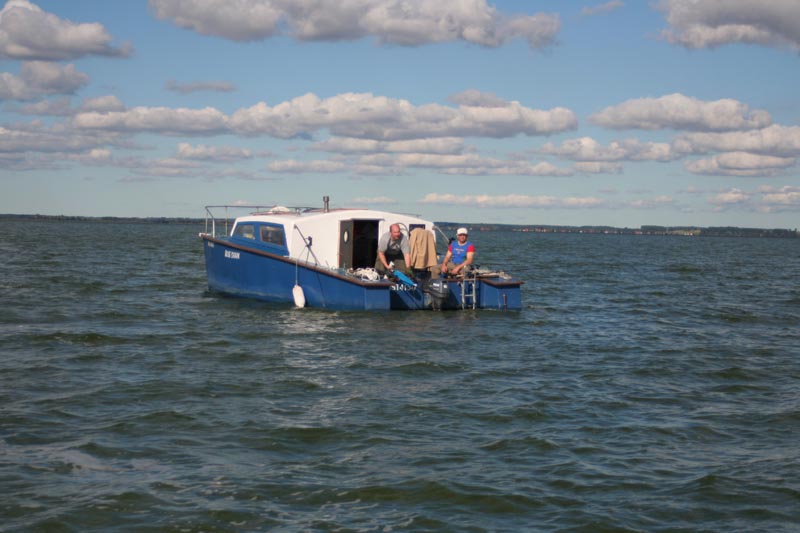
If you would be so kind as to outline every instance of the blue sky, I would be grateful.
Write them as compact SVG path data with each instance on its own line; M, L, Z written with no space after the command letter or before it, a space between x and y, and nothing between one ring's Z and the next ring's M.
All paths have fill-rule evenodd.
M366 206L454 221L639 227L644 224L797 228L800 210L800 3L795 0L534 1L320 0L74 0L9 0L0 13L0 212L105 216L204 216L204 204L265 203L316 205L328 194L335 206Z

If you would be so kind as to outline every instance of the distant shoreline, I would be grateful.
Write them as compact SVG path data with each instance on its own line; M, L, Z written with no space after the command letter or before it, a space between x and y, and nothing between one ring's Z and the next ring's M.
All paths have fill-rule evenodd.
M797 229L767 228L748 228L728 226L722 227L672 226L644 225L638 228L622 228L610 226L572 226L529 224L469 223L459 222L435 222L442 230L454 232L458 227L466 225L473 231L509 231L531 233L572 233L602 235L690 236L705 237L747 237L770 238L800 238L800 233ZM205 224L205 218L180 217L130 217L21 214L0 214L0 220L33 221L42 220L79 222L177 224Z

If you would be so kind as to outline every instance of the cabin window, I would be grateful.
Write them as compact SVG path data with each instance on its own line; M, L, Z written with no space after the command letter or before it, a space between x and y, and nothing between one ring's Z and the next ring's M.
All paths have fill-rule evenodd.
M244 238L249 239L255 239L255 233L253 224L237 224L234 234L235 236Z
M260 228L261 233L260 233L262 242L273 244L280 246L285 246L285 240L284 231L282 226L269 226L265 225Z

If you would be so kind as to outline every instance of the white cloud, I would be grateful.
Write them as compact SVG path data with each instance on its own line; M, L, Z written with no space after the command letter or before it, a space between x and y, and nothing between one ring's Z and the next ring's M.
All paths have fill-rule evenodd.
M625 3L620 0L612 0L602 4L590 7L585 7L581 9L581 16L591 16L600 14L604 14L615 10L624 7Z
M737 188L733 188L720 193L709 199L709 203L722 207L726 207L732 205L739 205L747 203L751 200L752 196L751 194Z
M574 168L579 172L593 174L621 174L623 169L622 165L619 163L604 162L596 161L592 161L588 162L579 162L575 163Z
M673 146L676 151L687 153L732 152L742 151L779 157L795 157L800 156L800 126L787 126L773 125L763 129L740 132L714 133L696 133L684 134L673 140Z
M427 139L416 139L404 141L379 141L367 139L359 139L343 137L333 137L324 141L314 144L311 148L315 150L348 154L371 153L419 153L442 154L461 154L464 150L464 143L463 139L451 137Z
M46 94L72 94L89 83L89 76L76 70L75 65L69 64L64 66L54 63L38 61L23 62L22 69L22 77L33 87Z
M790 210L800 210L800 187L785 186L778 189L771 189L764 191L760 200L760 206L763 211L772 212Z
M649 199L639 199L630 201L626 205L629 207L637 209L652 209L668 205L673 205L674 201L672 197L665 195L664 195Z
M125 111L125 106L117 97L112 95L98 97L85 99L77 108L73 108L69 99L65 98L44 100L34 103L24 105L12 110L23 114L45 116L72 116L78 113L97 111L95 112Z
M420 168L434 170L442 174L478 176L490 175L501 176L568 176L573 174L572 170L557 167L547 162L532 163L523 161L488 158L473 154L444 155L432 154L410 153L406 154L379 154L364 156L359 159L359 165L375 169L380 168L401 171L408 168Z
M69 116L73 115L75 111L71 106L71 102L69 98L60 98L56 99L40 100L40 101L19 106L6 106L7 110L27 115L46 116Z
M400 154L390 155L381 154L362 157L360 161L365 164L377 164L386 163L392 166L448 169L491 168L499 168L505 166L506 162L496 159L484 158L475 154L451 154L404 153Z
M278 173L288 173L292 174L309 173L329 173L342 172L347 170L347 166L342 162L327 160L313 160L309 161L289 160L283 160L279 161L274 161L269 163L268 167L270 171Z
M734 43L743 43L767 46L784 46L794 50L800 50L800 3L795 0L773 0L758 3L748 0L662 0L658 6L664 14L670 27L662 35L671 43L680 45L693 49L714 47Z
M23 62L19 78L9 73L0 73L0 100L32 100L46 95L59 94L73 94L89 82L89 76L77 71L74 65L70 64L64 66L54 63L38 61Z
M562 198L551 196L509 195L472 195L428 193L419 202L427 204L464 206L490 208L590 208L603 206L606 202L602 199L587 197L566 197Z
M616 129L627 129L631 128L651 130L660 129L678 129L694 131L718 131L763 128L771 124L771 117L768 112L761 110L751 111L747 105L732 99L724 99L713 101L704 101L677 93L655 98L643 98L630 100L617 105L608 107L589 117L590 122L600 126Z
M303 161L293 160L272 161L269 165L270 170L281 172L306 173L325 173L345 171L361 175L401 175L411 168L423 169L447 175L478 176L567 176L575 174L573 169L557 167L547 162L534 163L523 161L488 158L473 154L399 153L378 153L363 155L354 159L336 159Z
M0 100L27 100L33 98L28 84L23 79L7 72L0 73Z
M76 24L45 12L36 5L25 0L9 0L0 12L0 59L12 59L56 61L74 59L90 55L117 56L126 56L130 54L130 47L126 45L120 48L113 47L110 43L111 38L103 26L97 23L86 23Z
M189 135L209 135L225 133L227 129L227 117L221 112L213 108L196 109L157 107L136 107L131 109L122 111L98 112L94 111L77 113L72 120L73 126L80 129L91 130L101 130L125 132L154 132L170 135L182 134Z
M485 93L474 89L470 89L450 96L449 100L455 104L473 107L506 107L510 105L508 101L503 99L492 93Z
M633 161L670 161L678 158L682 155L674 153L669 143L655 143L651 142L643 143L635 139L629 139L621 141L613 141L607 146L603 146L590 136L563 141L559 147L552 143L547 143L539 149L538 153L558 156L570 160L582 162L607 162L628 160Z
M533 49L546 47L554 43L556 36L560 29L560 20L558 15L540 13L530 16L526 16L508 17L504 27L500 27L500 41L496 44L501 44L506 40L518 37L524 38L528 41L529 47Z
M461 106L456 109L436 104L416 106L405 100L377 96L367 93L344 93L324 100L310 93L271 107L262 102L251 107L236 111L231 117L231 129L237 133L245 135L267 134L278 138L290 138L312 133L326 127L335 135L387 141L419 138L480 136L502 138L518 135L544 135L575 129L578 122L573 112L564 108L541 110L526 108L518 102L509 102L506 107L496 108Z
M92 166L101 165L106 165L112 162L112 154L109 149L97 148L84 153L71 154L67 156L68 159L83 164Z
M340 0L336 2L320 2L316 0L149 0L149 6L157 18L169 20L179 26L206 35L213 35L236 41L251 41L269 38L281 33L284 26L295 39L303 41L324 41L355 40L370 36L382 43L412 46L441 42L463 41L490 47L499 46L512 39L525 38L533 49L552 45L560 28L559 16L550 14L518 15L500 14L484 0L462 0L458 2L432 2L425 0L406 0L402 2L387 2L383 0Z
M357 197L350 200L355 204L382 205L388 205L397 204L398 202L391 198L384 196L378 196L376 197Z
M196 109L157 107L143 107L105 112L81 112L74 117L73 124L77 128L135 132L157 132L165 134L207 135L227 132L248 136L266 135L281 138L308 138L319 130L327 129L335 136L388 141L475 136L502 138L518 135L544 135L575 129L578 122L573 112L564 108L541 110L527 108L515 101L502 108L462 106L455 108L434 104L415 106L408 101L359 93L347 93L324 99L310 93L271 107L262 102L250 107L237 110L229 117L214 108Z
M797 159L759 155L743 152L729 152L717 155L711 158L688 162L685 166L689 171L696 174L737 176L744 177L755 177L776 175L782 170L795 165Z
M228 146L222 146L192 145L188 143L179 143L176 157L179 159L194 160L217 161L221 161L225 162L253 158L251 150Z
M114 95L99 96L101 97L88 98L81 104L80 109L81 112L101 112L99 113L118 111L124 111L126 106Z
M714 157L722 167L738 170L749 170L769 168L787 168L794 165L796 162L795 158L786 158L751 154L744 152L727 152Z
M235 86L231 83L222 81L208 81L202 82L180 83L173 80L170 80L165 83L165 88L168 90L177 92L184 95L193 93L206 91L213 92L231 92L235 90Z
M83 132L73 131L57 125L46 129L37 123L32 123L23 128L0 127L0 153L45 152L49 153L64 152L82 152L118 142L118 136L112 133L104 132Z

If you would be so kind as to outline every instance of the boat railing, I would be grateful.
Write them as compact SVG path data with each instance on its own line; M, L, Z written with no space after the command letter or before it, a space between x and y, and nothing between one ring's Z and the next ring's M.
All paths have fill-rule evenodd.
M433 228L442 238L440 239L436 239L437 254L440 258L444 257L448 249L448 247L452 239L447 236L442 229L438 226L434 225ZM439 244L439 243L443 243L443 249Z
M229 236L229 232L234 220L244 211L248 211L252 214L299 214L319 210L320 207L271 205L265 204L255 205L251 205L229 204L231 205L209 205L205 206L206 215L205 220L205 233L215 237L220 236L224 237ZM217 233L218 229L225 231L219 235ZM218 224L222 224L223 228L218 228ZM219 212L224 209L224 213Z

